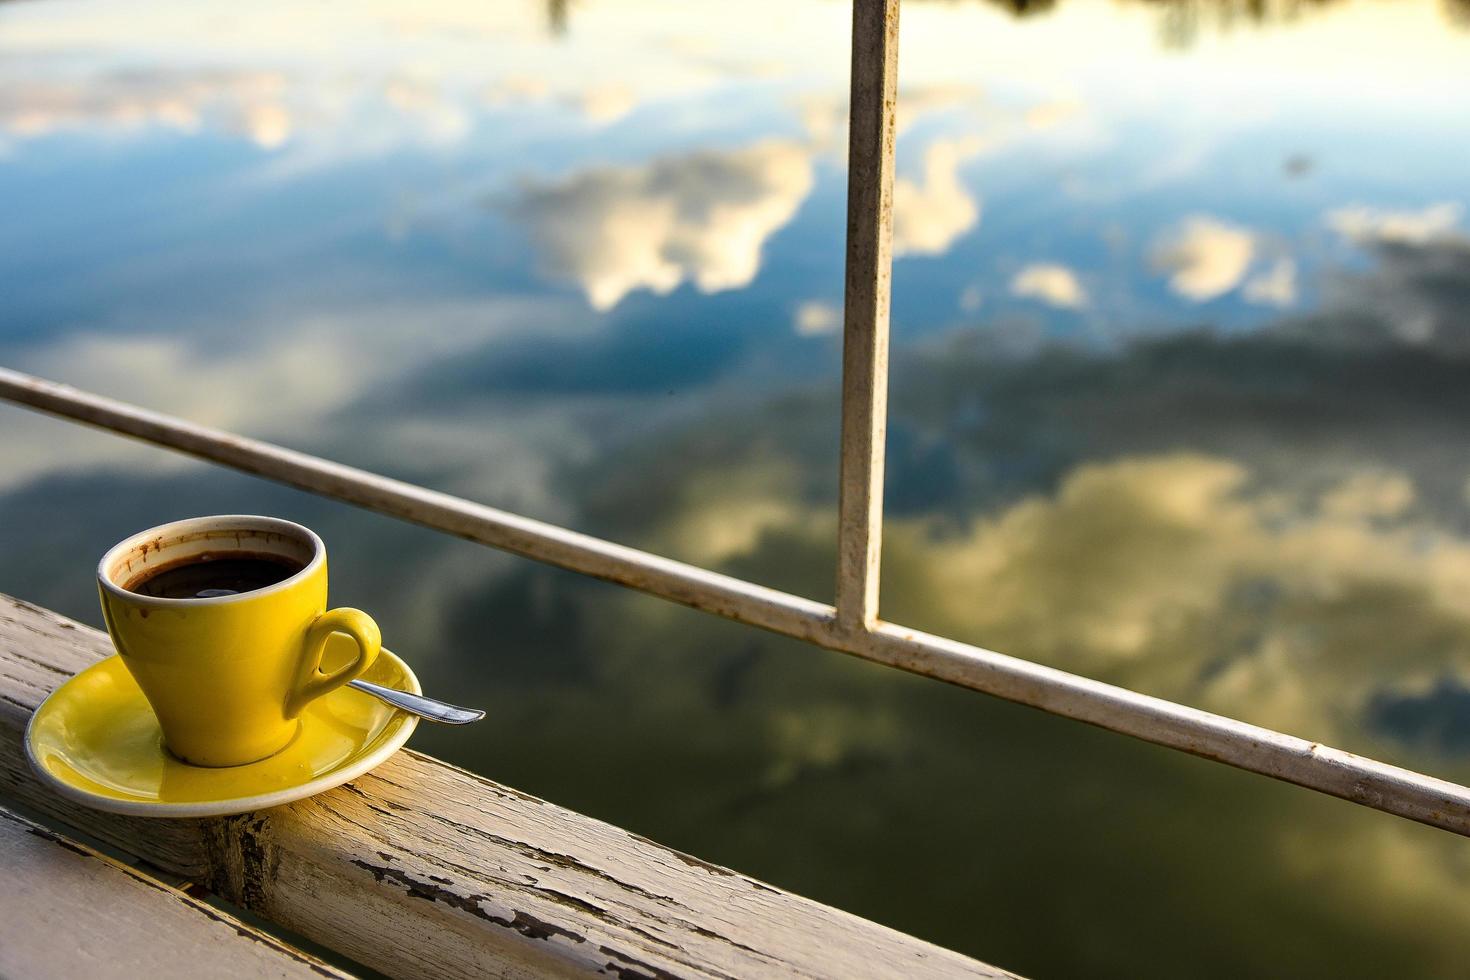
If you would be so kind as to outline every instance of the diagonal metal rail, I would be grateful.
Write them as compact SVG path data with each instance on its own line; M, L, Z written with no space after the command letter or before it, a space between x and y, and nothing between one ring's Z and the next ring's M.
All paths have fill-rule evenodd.
M1470 837L1470 789L1313 742L934 635L880 621L869 630L839 627L834 607L282 447L195 424L0 367L0 399L132 437L503 550L639 590L701 610L868 660L933 678L1295 784Z

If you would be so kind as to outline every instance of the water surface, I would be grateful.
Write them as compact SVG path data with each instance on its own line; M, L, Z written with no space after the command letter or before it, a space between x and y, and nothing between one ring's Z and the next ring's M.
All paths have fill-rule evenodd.
M45 0L0 6L0 363L253 435L825 600L832 596L848 12L839 2L255 5L235 8ZM910 3L903 7L885 617L1462 781L1470 778L1470 360L1470 18L1462 1ZM491 719L465 732L420 731L413 744L498 780L1022 973L1042 976L1459 975L1470 952L1470 853L1452 836L985 698L871 666L17 409L0 409L0 589L99 624L91 568L105 547L138 528L195 513L264 512L308 522L329 543L335 602L369 608L430 690L490 708Z

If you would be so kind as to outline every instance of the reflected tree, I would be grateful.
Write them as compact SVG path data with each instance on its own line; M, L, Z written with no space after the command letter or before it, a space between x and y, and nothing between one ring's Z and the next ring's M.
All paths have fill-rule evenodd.
M1192 45L1202 32L1209 30L1225 33L1243 26L1267 27L1297 22L1305 15L1338 4L1342 0L1133 0L1159 9L1162 15L1160 29L1164 43L1171 47L1186 48Z
M567 34L569 27L569 16L572 0L547 0L547 24L549 33L554 37L563 37Z
M1051 12L1056 5L1056 0L988 0L993 4L1006 9L1019 18L1026 18Z
M1119 0L1125 3L1142 3L1158 10L1161 17L1161 32L1165 43L1171 47L1188 48L1206 31L1227 32L1243 26L1264 27L1293 23L1314 12L1340 4L1343 0ZM1048 13L1055 9L1058 0L983 0L1007 11L1019 19ZM1445 19L1457 28L1470 29L1470 0L1442 0ZM928 0L950 4L965 3L971 0Z
M1027 18L1051 12L1055 7L1058 0L984 0L989 4L1002 8L1018 18ZM950 5L968 2L968 0L938 0Z

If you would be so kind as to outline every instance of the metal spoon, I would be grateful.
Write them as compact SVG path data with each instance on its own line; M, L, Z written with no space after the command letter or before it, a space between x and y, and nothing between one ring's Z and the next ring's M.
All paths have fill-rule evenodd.
M364 692L400 709L434 722L456 725L468 724L482 719L487 714L484 710L463 708L431 698L381 686L358 679L348 681L348 686Z

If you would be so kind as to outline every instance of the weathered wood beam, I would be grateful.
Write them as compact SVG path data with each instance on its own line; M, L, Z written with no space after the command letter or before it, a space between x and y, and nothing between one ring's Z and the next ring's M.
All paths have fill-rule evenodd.
M368 966L395 976L522 977L598 973L627 977L834 977L1009 976L1001 970L705 862L407 750L351 785L298 803L241 816L202 820L145 820L95 812L59 798L31 775L21 739L34 707L68 676L112 652L106 635L34 606L0 595L0 797L8 797L162 868L201 883L233 903Z
M223 980L351 978L347 974L195 898L0 807L0 976L38 980L53 978L185 980L207 977Z

